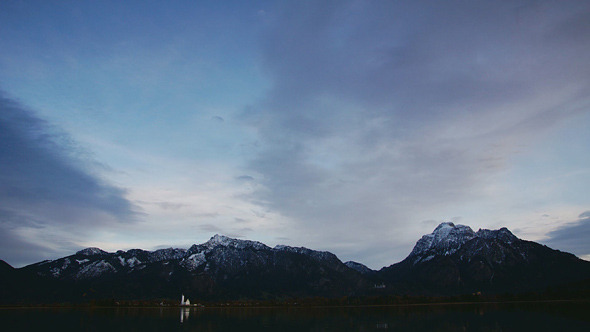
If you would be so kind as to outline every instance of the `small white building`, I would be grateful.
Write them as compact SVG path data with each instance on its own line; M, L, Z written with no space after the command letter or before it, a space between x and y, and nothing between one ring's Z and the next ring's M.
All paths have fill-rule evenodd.
M184 294L182 294L181 299L180 305L183 306L190 306L190 301L187 297L186 301L185 298Z

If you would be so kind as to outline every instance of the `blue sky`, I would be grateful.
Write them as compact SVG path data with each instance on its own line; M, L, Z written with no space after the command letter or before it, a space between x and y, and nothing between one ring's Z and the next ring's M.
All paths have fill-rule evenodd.
M476 228L508 227L518 236L590 259L590 246L582 235L590 232L590 129L590 5L580 1L449 1L375 1L235 1L6 1L0 2L0 229L0 258L16 266L64 256L83 247L96 246L109 251L134 248L184 247L205 241L215 233L261 241L270 245L285 244L332 251L343 260L356 260L377 269L405 258L421 235L431 232L438 223L449 220Z

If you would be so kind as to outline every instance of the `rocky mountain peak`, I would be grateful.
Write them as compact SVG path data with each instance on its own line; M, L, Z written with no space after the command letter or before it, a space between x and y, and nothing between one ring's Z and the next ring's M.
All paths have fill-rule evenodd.
M257 241L243 240L232 238L223 235L215 234L210 240L203 244L205 246L211 249L220 246L225 247L229 247L237 249L244 249L249 247L260 250L263 249L271 249L262 243Z
M90 247L81 250L76 253L78 255L91 256L98 255L102 255L107 254L107 252L100 249L101 248L94 247Z
M479 237L487 239L496 239L500 240L509 244L519 239L505 227L503 227L498 230L479 229L476 235Z
M451 222L444 222L437 226L431 234L424 235L417 243L409 256L421 256L431 251L435 251L440 254L449 255L457 251L463 244L476 236L476 234L469 226L461 225L456 225Z
M474 235L473 230L468 226L458 224L456 225L451 222L445 222L438 225L435 229L432 234L438 239L442 239L450 237L463 236L470 236Z

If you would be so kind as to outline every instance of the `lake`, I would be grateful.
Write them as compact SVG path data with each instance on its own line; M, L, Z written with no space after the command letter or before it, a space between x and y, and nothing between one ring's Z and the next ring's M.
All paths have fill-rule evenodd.
M0 320L3 331L45 331L49 330L72 331L234 331L316 331L524 331L590 331L590 303L554 303L467 304L374 307L260 308L121 308L54 308L0 309Z

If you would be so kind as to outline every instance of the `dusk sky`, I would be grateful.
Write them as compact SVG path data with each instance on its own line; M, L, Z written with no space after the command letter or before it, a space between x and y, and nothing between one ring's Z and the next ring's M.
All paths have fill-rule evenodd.
M508 227L516 236L590 259L590 1L24 1L4 0L0 2L0 258L17 267L47 259L63 257L90 245L108 251L136 248L149 250L203 243L216 233L238 238L331 251L343 261L354 260L377 269L404 259L422 234L430 233L440 222L451 221L478 229Z

